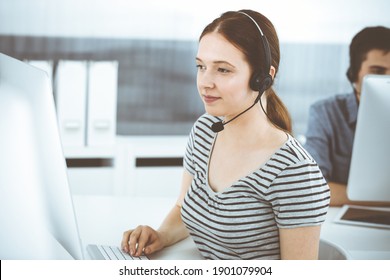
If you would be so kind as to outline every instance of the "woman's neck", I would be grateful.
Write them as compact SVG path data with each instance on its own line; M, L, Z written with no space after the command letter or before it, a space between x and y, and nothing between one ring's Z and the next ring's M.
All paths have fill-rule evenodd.
M252 141L258 141L261 139L265 139L269 134L278 130L268 119L261 108L259 104L255 105L255 106L239 117L226 125L225 124L224 130L220 132L220 137L221 137L233 140L239 140L241 143L244 139L245 142Z

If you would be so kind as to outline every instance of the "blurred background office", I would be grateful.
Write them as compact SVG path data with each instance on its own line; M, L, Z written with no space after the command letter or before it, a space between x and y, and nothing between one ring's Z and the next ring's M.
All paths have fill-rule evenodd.
M342 92L350 92L351 88L345 76L348 64L348 45L355 34L364 27L375 25L390 26L390 2L386 0L332 0L324 1L302 0L291 1L285 0L198 1L158 0L133 1L125 0L0 0L0 52L45 67L52 78L60 126L65 125L61 135L69 169L69 178L73 192L81 194L107 194L152 195L158 193L175 196L178 187L183 148L193 122L205 111L196 90L196 74L195 59L198 37L206 24L225 11L246 8L255 9L266 15L274 23L279 35L281 46L281 64L275 87L291 113L294 135L303 142L309 106L316 100ZM173 185L171 190L159 190L155 179L167 178L166 185ZM81 133L77 140L74 133L78 128ZM73 74L75 81L68 77L67 71ZM66 119L73 114L71 121ZM71 87L72 83L80 88Z

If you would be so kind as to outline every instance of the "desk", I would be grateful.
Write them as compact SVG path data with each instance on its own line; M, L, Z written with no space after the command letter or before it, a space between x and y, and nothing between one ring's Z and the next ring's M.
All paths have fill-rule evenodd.
M165 217L168 212L174 205L176 198L139 197L117 196L74 196L74 202L79 228L81 238L84 245L89 244L96 244L119 245L122 237L123 232L140 224L146 224L151 226L157 228ZM328 214L327 219L323 226L321 232L321 239L328 241L343 248L349 255L350 259L385 259L390 260L390 230L355 226L337 224L332 221L340 208L330 208ZM191 238L188 238L151 256L152 259L202 259Z
M327 218L321 230L321 238L332 242L340 246L346 250L351 259L360 259L364 260L369 259L375 259L390 260L390 229L383 229L366 227L349 225L340 224L333 222L340 208L336 207L331 207L328 212Z
M79 228L80 237L84 247L88 244L119 245L121 241L123 232L136 226L142 224L146 224L154 228L158 228L167 214L176 202L176 198L168 197L161 197L157 198L151 197L107 196L81 196L77 195L73 197L75 210ZM202 258L191 238L188 238L176 244L152 255L150 259L173 260L193 260Z

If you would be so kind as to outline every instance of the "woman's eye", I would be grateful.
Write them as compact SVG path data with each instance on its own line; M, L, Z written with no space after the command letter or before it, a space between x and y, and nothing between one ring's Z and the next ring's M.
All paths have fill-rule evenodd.
M218 71L222 73L230 73L231 71L225 68L218 68Z
M195 66L200 70L204 70L205 68L205 66L201 65L200 66L199 64Z

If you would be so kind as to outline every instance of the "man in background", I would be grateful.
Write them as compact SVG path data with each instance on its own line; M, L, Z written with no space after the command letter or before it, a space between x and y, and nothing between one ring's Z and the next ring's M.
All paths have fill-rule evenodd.
M348 94L339 94L323 100L318 101L310 107L309 118L305 147L317 162L331 189L331 206L340 206L344 204L377 205L382 205L374 202L358 202L349 200L346 192L356 125L363 78L366 74L377 74L390 75L390 29L382 26L365 28L355 35L350 45L350 64L347 74L347 78L351 83L353 88L353 92Z

